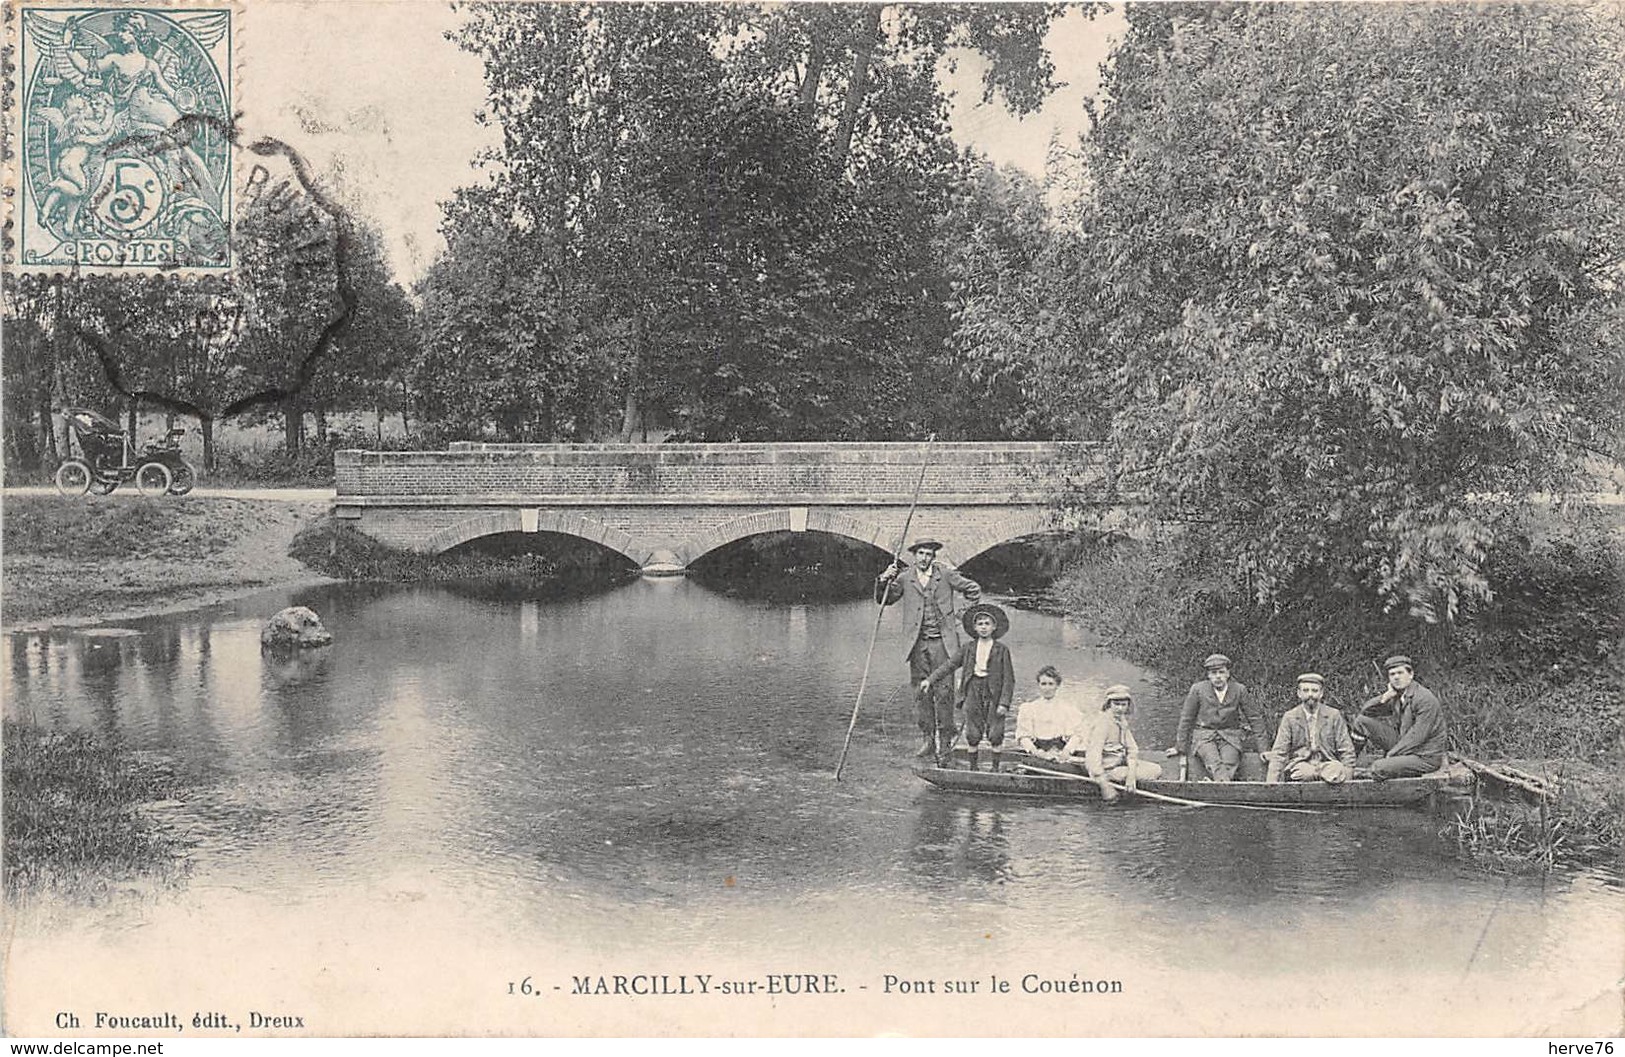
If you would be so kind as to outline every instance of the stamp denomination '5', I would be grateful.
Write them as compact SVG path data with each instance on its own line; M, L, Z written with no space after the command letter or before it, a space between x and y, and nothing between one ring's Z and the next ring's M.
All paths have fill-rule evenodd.
M78 7L24 5L21 9L17 104L20 114L16 240L12 264L26 270L174 270L217 273L231 267L232 171L230 121L233 110L233 13L228 7Z

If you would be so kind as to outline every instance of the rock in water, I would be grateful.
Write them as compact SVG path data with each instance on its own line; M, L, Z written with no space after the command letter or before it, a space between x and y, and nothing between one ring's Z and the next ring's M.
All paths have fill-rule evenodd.
M301 606L294 606L283 609L269 620L261 632L262 649L296 649L326 646L332 642L332 635L324 626L319 616L311 609Z

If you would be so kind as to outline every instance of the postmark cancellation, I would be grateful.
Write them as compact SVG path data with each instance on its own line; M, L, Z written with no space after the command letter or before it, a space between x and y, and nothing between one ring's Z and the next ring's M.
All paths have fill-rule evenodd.
M12 149L6 171L11 218L5 250L8 269L38 272L227 272L232 267L234 70L238 41L236 9L230 5L66 5L58 3L8 5L7 20L13 59L8 102Z

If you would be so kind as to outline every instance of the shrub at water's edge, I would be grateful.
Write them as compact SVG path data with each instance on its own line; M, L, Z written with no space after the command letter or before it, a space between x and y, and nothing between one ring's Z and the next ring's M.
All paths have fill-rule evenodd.
M179 782L169 767L159 762L140 760L82 730L52 732L8 718L4 722L4 888L13 897L47 890L79 897L94 897L115 881L171 879L181 867L181 842L154 819L149 805L173 796Z
M520 588L548 585L563 589L587 588L620 582L637 575L637 567L623 557L593 543L564 536L552 536L547 554L533 552L530 537L515 533L475 541L442 554L432 555L402 551L378 542L336 518L324 517L296 534L288 554L316 572L342 580L404 582L466 582Z
M1552 862L1616 862L1621 846L1622 701L1619 645L1625 628L1625 594L1619 537L1600 519L1585 517L1568 523L1545 517L1503 537L1487 554L1496 596L1463 615L1454 626L1424 624L1400 612L1384 612L1366 598L1327 587L1332 577L1304 576L1277 608L1251 603L1246 584L1194 530L1148 542L1102 541L1059 580L1051 593L1062 610L1089 626L1114 652L1163 672L1181 686L1200 672L1200 659L1216 649L1234 657L1237 676L1260 690L1271 722L1293 704L1295 674L1313 668L1328 678L1328 700L1349 710L1384 686L1378 662L1397 650L1416 657L1419 678L1442 696L1450 717L1452 747L1464 755L1487 760L1524 760L1524 770L1548 775L1565 788L1561 798L1545 815L1509 805L1491 807L1451 833L1474 858L1508 868Z

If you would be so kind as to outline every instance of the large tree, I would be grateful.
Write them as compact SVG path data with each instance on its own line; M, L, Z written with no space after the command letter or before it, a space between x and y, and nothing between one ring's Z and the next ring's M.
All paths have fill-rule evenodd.
M1130 7L1130 31L1112 57L1093 141L1075 265L1094 348L1051 362L1045 379L1111 411L1115 483L1149 505L1150 516L1199 522L1227 550L1263 600L1309 571L1352 589L1371 589L1429 619L1448 619L1463 601L1487 594L1483 555L1511 498L1581 487L1588 458L1619 454L1625 173L1619 9L1573 5L1286 5Z
M503 130L502 146L486 159L489 182L460 192L447 211L448 256L424 288L425 299L454 312L482 303L487 319L427 317L424 379L431 386L459 333L508 343L477 358L477 383L537 402L556 378L568 388L585 347L602 354L582 382L614 397L626 438L645 430L652 415L696 439L899 436L942 430L948 404L908 379L940 370L951 323L940 245L941 227L967 166L949 133L940 69L952 47L975 48L988 58L985 90L1023 113L1036 107L1054 84L1042 41L1055 5L475 5L456 40L484 60L490 97L485 117ZM463 427L510 436L535 434L468 392L452 392L465 409ZM494 240L506 258L489 264L451 259ZM530 416L552 436L576 436L556 414ZM496 327L490 320L528 318L542 310L547 325ZM490 267L501 273L476 292L464 279Z

